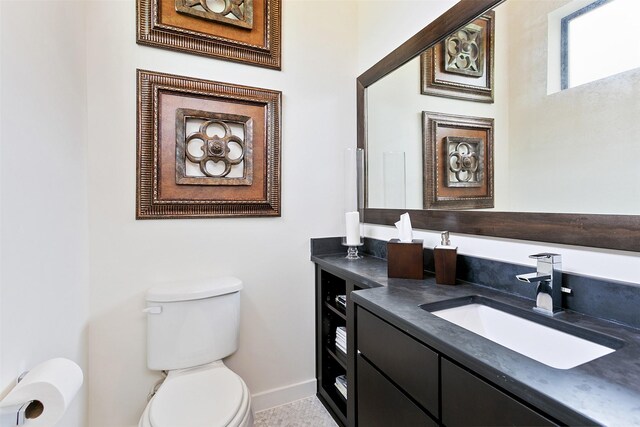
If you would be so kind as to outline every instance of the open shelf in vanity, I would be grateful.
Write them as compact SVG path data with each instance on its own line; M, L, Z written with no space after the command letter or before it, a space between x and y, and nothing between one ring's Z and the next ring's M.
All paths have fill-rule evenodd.
M336 342L337 328L341 328L345 335L348 324L347 308L350 304L349 292L362 288L351 281L333 272L316 265L316 363L317 395L339 425L347 426L347 399L336 386L337 377L347 378L346 393L348 397L350 390L348 381L350 369L348 354L340 349ZM343 337L342 344L347 349L354 347L348 343L351 337ZM337 297L344 295L344 306L337 302Z

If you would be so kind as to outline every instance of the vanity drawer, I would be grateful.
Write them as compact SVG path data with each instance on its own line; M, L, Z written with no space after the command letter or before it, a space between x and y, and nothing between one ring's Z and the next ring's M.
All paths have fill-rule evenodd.
M441 359L442 389L442 423L448 427L459 426L550 426L557 425L553 422L467 371L445 359Z
M367 427L412 426L436 427L438 424L416 405L360 355L357 356L357 379L358 397L357 402L358 426Z
M439 418L438 407L439 390L438 385L439 358L438 354L396 328L367 311L358 307L356 312L357 336L357 348L368 360L435 417ZM358 378L361 372L357 372Z

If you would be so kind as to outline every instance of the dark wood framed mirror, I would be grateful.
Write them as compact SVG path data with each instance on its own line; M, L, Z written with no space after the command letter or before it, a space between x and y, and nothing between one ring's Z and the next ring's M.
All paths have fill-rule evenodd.
M640 252L640 215L607 214L517 212L399 209L368 208L366 200L367 191L365 178L364 200L366 204L360 209L364 222L383 225L393 225L402 213L409 211L414 228L428 230L446 230L457 233L591 247ZM357 138L358 148L367 149L367 88L411 60L424 51L442 40L449 34L485 13L506 0L460 0L457 4L397 48L357 78ZM365 177L367 167L365 162Z

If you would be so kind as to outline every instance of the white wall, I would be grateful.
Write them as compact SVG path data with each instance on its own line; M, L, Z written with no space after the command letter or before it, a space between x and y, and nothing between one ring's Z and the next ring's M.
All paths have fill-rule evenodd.
M86 105L84 4L76 1L4 1L0 2L1 115L0 184L1 227L0 308L0 391L9 391L20 373L49 358L66 357L75 361L86 371L86 351L89 287L88 280L88 255L86 143L87 127ZM85 385L60 424L71 427L86 425L86 387ZM7 425L7 419L0 419L0 425Z
M357 17L357 41L358 75L365 71L397 47L455 4L458 0L356 0L358 4Z
M640 283L640 253L607 250L503 239L466 235L454 235L451 240L453 244L459 246L459 253L523 264L534 265L534 261L527 258L531 254L544 251L563 253L563 268L568 271L604 278ZM359 56L362 60L359 64L364 71L376 62L367 63L370 59L375 59L378 46L382 51L400 44L425 25L415 20L415 14L406 18L406 24L398 27L391 25L384 25L384 41L380 37L381 32L380 25L401 21L407 15L406 8L395 8L397 1L391 0L363 1L359 3L358 15L368 24L359 26ZM367 225L364 230L365 236L383 239L398 237L394 227ZM440 242L438 232L417 231L413 237L424 239L424 247L432 247ZM438 15L432 16L427 9L424 13L425 22L429 22ZM424 5L431 4L428 0Z
M314 336L314 285L313 266L309 259L309 237L340 234L343 226L343 148L355 142L355 3L339 1L306 1L284 0L283 5L283 63L281 72L154 48L135 45L134 1L97 1L88 3L88 31L89 191L91 252L90 403L90 423L91 427L135 425L146 403L147 394L159 375L146 369L145 318L142 313L145 290L158 281L208 276L235 275L243 280L240 350L228 359L228 365L247 381L257 409L315 393ZM262 218L135 221L136 93L136 68L279 90L283 91L282 150L282 218ZM267 392L283 387L287 389L271 394Z
M535 260L529 259L528 255L544 252L558 253L562 255L563 270L584 275L627 282L640 285L640 253L545 243L459 234L451 234L451 244L458 247L458 253L483 258L503 261L535 267ZM367 224L364 228L364 236L385 240L398 237L396 229L392 227ZM432 248L440 243L440 230L436 231L414 230L414 239L424 239L424 247Z

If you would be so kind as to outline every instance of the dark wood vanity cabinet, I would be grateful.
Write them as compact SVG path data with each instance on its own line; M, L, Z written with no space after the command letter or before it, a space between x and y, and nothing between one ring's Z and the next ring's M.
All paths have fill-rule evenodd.
M357 387L354 391L357 401L357 408L349 424L362 427L381 426L428 426L433 425L456 426L545 426L556 425L553 421L464 368L363 308L356 306L355 311L357 357L355 377Z
M357 349L365 359L382 372L410 396L414 401L435 418L439 418L438 402L439 396L439 356L435 352L364 309L357 308ZM360 403L360 387L358 387L358 404ZM360 370L358 370L358 386L360 385Z
M350 296L350 292L367 287L343 277L333 270L328 270L316 264L316 362L317 396L340 426L358 427L469 426L501 426L505 425L540 426L556 425L550 418L457 363L445 354L440 353L368 310L354 303ZM336 347L336 330L339 326L347 329L347 355ZM336 388L336 377L345 375L347 380L347 399ZM338 295L346 295L346 308L335 301Z
M442 387L441 391L442 407L442 424L449 426L485 426L489 425L498 426L548 426L557 425L548 419L459 366L442 357L441 362L441 369Z
M397 386L387 379L382 372L365 360L360 353L357 357L357 386L358 394L357 403L358 425L370 427L411 426L438 426L437 422L433 419Z

